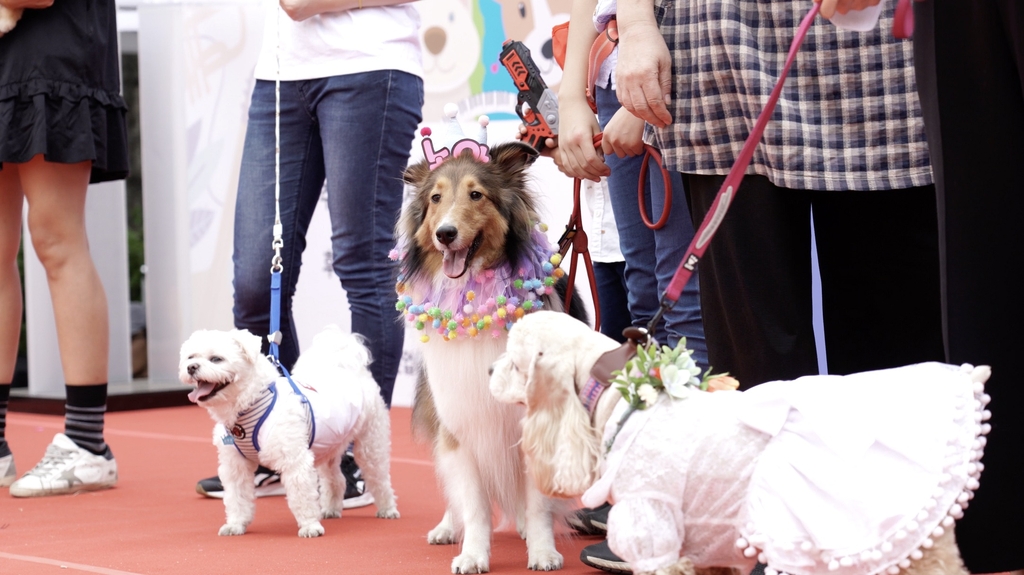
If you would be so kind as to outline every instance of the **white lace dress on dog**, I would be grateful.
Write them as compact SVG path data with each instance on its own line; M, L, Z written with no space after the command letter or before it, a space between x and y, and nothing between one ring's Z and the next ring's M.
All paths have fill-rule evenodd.
M674 564L682 554L699 566L734 566L749 569L757 557L775 571L793 574L871 575L904 569L952 525L978 485L981 453L988 428L983 385L972 381L969 368L930 363L846 376L812 376L793 381L765 383L745 392L696 392L687 399L673 400L664 394L654 407L633 413L621 430L605 460L601 479L584 495L583 504L593 507L606 499L615 503L609 517L609 545L637 571L651 571ZM622 401L605 430L605 441L611 437L626 403Z

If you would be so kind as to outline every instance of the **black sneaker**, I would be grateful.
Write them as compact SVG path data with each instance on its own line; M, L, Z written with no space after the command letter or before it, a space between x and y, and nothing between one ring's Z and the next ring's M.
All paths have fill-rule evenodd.
M285 495L285 490L278 473L263 466L258 466L254 476L256 497L278 496ZM212 498L221 499L225 496L223 486L218 476L213 476L199 481L196 486L197 493Z
M578 510L567 518L568 524L575 530L582 535L606 535L607 531L607 517L612 504L606 503L596 508L583 508Z
M363 507L367 506L373 503L374 499L371 493L365 491L365 482L362 478L362 472L355 460L352 452L348 451L343 455L341 462L341 469L346 481L346 490L343 508L348 509Z
M365 492L365 483L361 478L361 470L356 463L350 451L343 456L341 463L341 469L346 481L346 490L343 508L348 509L362 507L369 505L374 501L372 494ZM278 473L266 467L260 466L256 470L254 478L256 485L255 493L257 497L280 496L285 494L285 488ZM199 481L196 486L197 493L211 498L222 499L224 495L223 484L218 476L213 476Z
M581 551L580 560L585 564L591 567L607 572L621 574L629 574L633 573L631 567L624 561L614 553L610 549L606 540L600 542L586 547Z

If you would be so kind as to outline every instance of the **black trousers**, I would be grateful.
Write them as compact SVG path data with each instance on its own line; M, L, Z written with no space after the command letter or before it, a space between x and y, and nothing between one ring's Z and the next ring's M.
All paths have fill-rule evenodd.
M811 219L812 212L822 286L823 320L828 371L836 375L943 359L940 316L939 265L934 190L932 186L892 191L823 192L779 188L762 176L746 176L725 219L698 266L701 285L701 300L710 363L717 372L729 371L745 389L762 382L819 373L812 322ZM684 175L695 224L700 225L725 177Z
M992 428L985 451L981 486L955 531L967 567L976 574L1024 569L1024 406L1024 383L1019 364L1024 355L1024 294L1021 281L1024 256L1024 185L1020 178L1024 159L1024 6L1017 0L958 1L939 0L915 4L915 62L932 159L935 166L942 255L943 315L949 362L992 365L993 374L985 389L992 397Z

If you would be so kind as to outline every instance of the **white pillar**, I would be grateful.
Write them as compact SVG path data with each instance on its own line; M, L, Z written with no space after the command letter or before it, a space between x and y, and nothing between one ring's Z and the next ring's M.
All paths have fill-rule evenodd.
M231 242L235 194L249 100L254 80L252 74L262 36L263 14L260 0L192 1L188 2L144 1L138 5L139 28L138 37L144 225L145 238L148 375L151 382L176 382L179 347L195 328L227 329L231 328Z

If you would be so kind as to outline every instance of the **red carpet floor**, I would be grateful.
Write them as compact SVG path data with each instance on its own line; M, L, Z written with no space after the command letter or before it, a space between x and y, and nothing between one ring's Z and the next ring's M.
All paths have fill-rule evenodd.
M105 435L117 458L120 478L115 489L95 493L32 499L14 499L0 488L0 574L22 575L71 573L128 574L212 574L233 575L287 573L403 574L448 573L459 546L428 546L425 535L440 519L444 509L427 447L411 442L408 409L396 408L392 411L393 433L392 477L402 518L394 521L376 519L374 506L345 511L343 518L324 521L326 535L315 539L299 539L296 525L283 497L258 499L256 518L245 536L220 538L216 532L224 520L223 502L198 496L193 489L197 480L216 472L216 455L211 438L212 423L204 409L198 406L108 413ZM9 412L6 433L21 473L37 463L54 434L63 431L63 417ZM497 532L492 545L491 573L527 574L525 543L513 532ZM568 575L601 573L578 562L580 549L599 540L564 536L557 543L567 565L559 573Z

